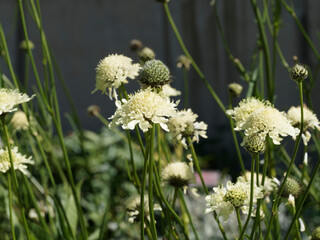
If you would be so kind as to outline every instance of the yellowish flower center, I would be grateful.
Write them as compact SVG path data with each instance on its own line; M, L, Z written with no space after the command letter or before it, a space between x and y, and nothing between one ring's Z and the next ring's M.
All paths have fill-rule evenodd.
M228 201L235 207L239 207L243 205L247 195L245 191L243 189L239 188L233 188L228 191L224 197L225 202L226 201Z

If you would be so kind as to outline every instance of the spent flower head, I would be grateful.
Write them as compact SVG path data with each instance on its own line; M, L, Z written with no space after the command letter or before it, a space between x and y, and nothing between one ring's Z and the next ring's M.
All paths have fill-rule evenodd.
M181 55L177 58L176 65L179 68L185 68L187 70L191 69L190 68L191 62L189 58L184 55Z
M16 89L14 89L0 88L0 116L6 113L16 111L15 105L30 101L35 95L32 95L30 98L27 94L21 93Z
M11 150L14 169L17 170L21 171L23 174L28 175L29 173L27 170L27 165L24 164L34 164L34 161L29 156L28 158L24 155L20 154L17 147L13 147ZM11 165L8 149L0 149L0 171L4 173L8 171L10 169Z
M311 137L311 135L308 129L316 129L320 130L320 123L317 117L309 108L305 107L303 109L303 131L302 138L305 146L306 145L307 145ZM295 127L300 129L301 125L301 107L299 106L296 107L292 106L288 111L287 115L290 120L291 120L291 124Z
M96 90L100 90L104 93L109 94L110 99L115 98L117 99L116 89L120 87L120 85L128 83L128 78L133 79L139 74L140 66L139 64L133 64L132 59L123 55L111 54L103 59L99 62L96 68Z
M265 150L266 146L266 142L265 138L258 133L256 133L244 137L242 142L241 145L243 147L251 154L263 154Z
M296 63L290 70L289 74L290 74L291 79L296 80L294 81L300 82L304 80L304 79L308 77L308 72L307 67L299 63Z
M318 227L314 229L311 236L311 240L320 240L320 226L318 226Z
M284 188L282 194L282 196L286 198L290 196L291 195L296 198L298 198L301 193L302 193L303 189L303 187L300 181L296 180L295 178L289 177L288 177L285 183Z
M196 120L198 116L197 114L193 113L191 109L187 109L189 110L184 110L176 112L170 119L168 123L168 126L170 131L173 135L173 136L176 140L181 142L183 146L187 149L188 147L186 141L189 136L193 142L199 142L199 137L207 138L206 134L207 126L208 125L203 122L196 122Z
M156 88L158 88L164 85L169 83L171 81L171 77L170 72L168 68L162 61L153 59L155 60L153 60L147 61L143 66L140 72L139 78L139 82L140 82L143 88L151 87Z
M218 215L223 217L226 222L230 215L236 208L240 208L244 214L248 214L249 210L250 200L250 184L242 177L238 177L237 181L235 184L230 181L227 182L226 188L221 185L217 187L213 188L214 192L212 195L208 195L205 199L207 203L206 204L207 207L205 213L211 212L215 211ZM254 184L253 187L253 202L254 204L258 201L256 200L264 197L262 188L258 187Z
M130 95L128 100L124 99L120 101L116 101L117 108L115 114L108 119L112 119L112 122L108 126L112 128L121 125L123 129L128 129L133 130L138 123L140 129L144 132L148 131L148 129L152 128L152 123L159 124L165 131L169 131L167 124L169 118L175 114L176 110L176 103L172 102L167 98L165 98L154 92L149 88L148 89L142 90L138 92L133 95Z
M170 163L162 170L161 174L161 178L163 182L174 187L181 188L187 188L190 183L194 182L194 176L191 169L189 165L183 162L172 162L174 163Z

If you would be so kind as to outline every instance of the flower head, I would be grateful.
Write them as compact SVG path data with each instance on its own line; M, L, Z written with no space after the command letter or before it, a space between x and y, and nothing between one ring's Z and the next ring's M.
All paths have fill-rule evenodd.
M296 80L294 81L300 82L306 78L308 77L308 71L306 67L303 65L298 63L294 65L291 69L289 73L290 73L290 75L291 79Z
M193 141L199 142L199 137L207 138L206 134L207 126L208 125L203 122L196 122L198 115L193 113L191 109L187 109L189 110L183 110L178 112L169 119L168 126L170 131L173 135L173 136L177 141L181 141L182 145L186 148L187 148L186 140L189 136L193 142L195 142Z
M251 113L241 128L244 132L246 136L254 134L258 134L264 138L268 135L272 139L274 144L279 144L282 139L281 136L286 136L290 135L290 136L294 137L299 133L298 129L294 128L291 124L290 120L286 117L285 113L279 111L271 106L266 106L255 111Z
M99 62L96 68L96 90L100 90L104 93L109 94L110 100L112 97L117 98L116 89L122 84L128 83L127 78L133 79L138 75L140 68L140 64L132 64L132 59L123 55L113 54L106 57ZM108 93L106 92L108 88Z
M227 112L226 113L234 118L235 122L236 125L235 130L241 130L242 126L247 120L250 115L255 111L256 111L261 108L265 108L267 106L271 106L271 103L268 101L261 101L255 98L247 98L249 99L245 99L240 102L238 107L236 107L232 110L227 110Z
M27 130L29 126L29 123L27 117L25 113L21 111L18 111L14 113L11 119L11 123L15 131L23 130Z
M155 60L150 60L146 62L140 72L139 78L139 82L141 83L143 88L150 87L160 87L164 85L169 83L171 81L171 77L170 72L168 68L162 61L153 59Z
M174 187L180 188L184 188L188 186L190 183L194 182L194 176L189 165L183 162L172 162L174 163L170 163L162 170L161 175L162 181Z
M207 207L205 213L216 211L218 215L223 217L226 222L231 213L237 208L241 208L243 213L248 214L249 210L250 200L250 184L242 177L238 177L237 182L234 184L230 181L227 182L227 187L219 186L213 189L215 193L206 197L207 204L206 205ZM258 198L259 199L263 198L263 188L257 187L254 183L253 194L253 203L256 203Z
M155 59L155 55L154 51L151 48L145 47L143 48L139 51L137 52L139 59L142 65L143 64L147 62L147 61Z
M27 158L26 156L19 153L17 147L15 147L11 149L12 157L14 168L16 170L20 170L23 174L28 175L29 173L27 170L27 166L24 164L34 164L34 161L30 158L32 157ZM0 171L4 173L8 171L11 166L8 150L0 149Z
M311 238L311 240L320 240L320 226L317 227L317 228L313 230Z
M176 89L172 87L168 84L164 85L162 87L162 93L168 97L173 97L181 95L181 91L179 91Z
M282 194L283 197L289 197L291 195L296 198L300 197L299 196L303 190L303 186L302 185L299 181L294 178L290 177L288 177L285 183L284 188Z
M180 55L177 59L176 62L176 66L179 68L185 68L187 70L191 69L190 68L191 62L189 58L184 55Z
M269 195L273 192L276 191L278 186L276 182L272 179L267 176L265 176L265 179L263 187L264 195L264 196L268 196ZM246 171L245 173L245 177L249 184L250 184L251 180L251 173L250 171ZM258 175L260 186L262 182L262 174L259 174L259 177ZM254 183L256 186L256 182L257 176L256 178L256 173L254 173Z
M311 137L311 135L308 129L316 129L320 130L320 123L317 117L311 110L304 106L303 111L303 133L302 138L305 146L306 145L307 145ZM295 107L291 107L288 112L287 115L289 119L290 119L293 126L297 128L300 128L301 124L301 108L302 107L299 106Z
M16 107L14 106L25 102L27 102L32 99L35 95L34 95L30 97L26 94L19 93L19 92L16 88L15 90L11 89L4 88L0 88L0 116L3 114L10 112L16 111L18 109L13 107Z
M166 131L169 131L167 124L169 118L175 114L176 110L176 104L172 102L168 99L162 97L158 94L152 91L149 88L138 92L133 95L129 96L129 100L122 99L121 101L116 101L117 110L114 115L108 119L113 119L109 126L112 128L121 125L123 129L128 129L133 130L137 123L143 132L147 132L149 128L152 128L152 123L159 123L162 128Z
M265 150L266 146L266 143L265 138L258 133L256 133L244 137L243 140L243 142L241 144L249 153L254 154L263 154Z
M228 89L230 94L234 97L239 97L243 89L243 88L240 84L236 83L232 83L228 85Z

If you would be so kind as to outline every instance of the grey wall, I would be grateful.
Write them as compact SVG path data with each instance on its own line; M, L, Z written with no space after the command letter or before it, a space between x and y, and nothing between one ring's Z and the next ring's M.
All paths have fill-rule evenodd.
M172 85L181 90L183 85L181 71L175 68L175 60L182 52L174 35L167 21L161 4L154 1L130 0L120 0L116 1L106 0L68 0L41 0L41 7L45 32L76 104L84 128L98 130L101 126L100 122L87 116L86 109L90 104L96 104L101 107L103 115L107 117L111 116L115 109L114 103L98 92L91 94L95 84L95 68L99 60L111 53L122 53L137 60L135 54L129 51L129 41L133 38L139 38L145 45L154 49L158 58L164 61L170 67L175 78ZM227 103L227 84L231 82L237 82L245 84L241 79L227 58L216 26L212 8L207 0L172 0L169 5L177 25L191 54L195 59L211 84L225 104ZM249 1L229 0L217 1L219 12L231 51L243 64L246 68L250 68L251 56L257 36L257 30ZM199 115L199 119L209 123L209 134L214 137L227 126L227 120L198 77L192 69L190 76L192 93L191 108ZM280 31L279 39L284 55L289 63L293 65L292 56L297 55L303 62L314 66L315 60L313 56L292 19L283 8L283 24L285 28ZM14 63L17 68L19 62L17 44L19 40L18 31L16 2L11 0L0 0L0 20L7 36ZM298 94L295 83L290 79L278 60L278 69L276 75L276 84L277 92L276 106L281 110L286 110L292 105L297 105L299 101ZM296 1L298 17L301 18L317 47L319 42L316 35L320 20L318 12L320 1ZM34 52L37 57L37 63L41 65L41 46L39 36L30 17L28 23L31 39L36 45ZM66 112L70 110L61 89L59 88L61 108L62 112ZM319 83L313 93L315 102L319 101L318 93ZM138 87L137 82L129 85L130 91ZM66 130L71 128L66 120L63 125ZM318 116L320 107L315 105Z

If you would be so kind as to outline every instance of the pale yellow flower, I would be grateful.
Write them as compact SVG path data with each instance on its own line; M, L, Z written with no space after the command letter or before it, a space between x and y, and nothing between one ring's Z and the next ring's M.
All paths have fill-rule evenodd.
M241 127L241 131L243 129L246 136L254 134L258 134L265 139L267 135L272 139L274 144L280 144L282 139L281 137L290 135L290 136L294 137L298 135L299 131L298 129L293 127L289 119L287 118L285 113L278 110L271 106L265 106L267 107L260 108L256 111L252 112L245 122Z
M207 213L215 211L218 215L223 217L226 222L232 212L233 213L236 207L240 208L244 214L248 214L249 210L250 200L250 184L242 177L238 177L237 181L235 184L228 180L226 187L220 186L213 188L214 192L212 195L208 195L205 199L207 203L206 202L207 209L206 207L205 213ZM258 201L256 200L264 197L262 188L258 187L254 184L253 187L253 202L254 204Z
M96 90L100 90L104 93L109 94L110 99L115 98L117 99L116 89L119 88L122 83L124 84L128 83L127 78L134 79L139 73L140 68L141 68L139 64L132 64L132 59L123 55L113 54L106 57L99 62L96 68Z
M168 123L168 126L170 131L173 135L174 138L178 141L180 141L185 148L189 148L186 142L188 136L191 138L192 142L199 142L199 137L207 138L206 134L207 126L208 125L203 122L196 122L196 120L198 116L197 114L193 113L191 109L187 109L189 110L184 110L176 112L170 119Z
M227 110L226 113L231 116L232 116L235 121L235 130L241 130L243 125L247 120L250 115L255 111L256 111L261 108L265 108L267 106L271 106L271 103L268 101L261 101L257 99L252 97L253 98L244 99L240 102L238 107L236 107L233 109Z
M29 173L27 170L27 165L24 164L34 164L34 161L29 156L28 158L24 155L20 154L17 147L15 147L11 149L13 162L14 168L16 170L20 170L23 174L28 175ZM10 169L11 165L10 161L9 154L8 150L0 149L0 171L4 173L8 171Z
M263 185L264 194L265 196L269 195L273 192L277 191L278 186L276 182L272 179L267 176L265 176L264 187ZM245 177L249 184L250 184L251 180L251 172L246 170ZM262 174L259 174L258 179L259 177L259 183L261 186L262 180ZM256 184L256 173L254 173L254 184Z
M29 126L29 123L27 117L25 113L21 111L18 111L14 113L11 120L11 123L15 131L23 130L27 130Z
M162 181L174 187L183 188L187 188L190 183L194 182L194 176L191 169L189 165L183 162L172 162L174 163L170 163L162 170L161 175L161 177Z
M165 131L169 131L167 124L169 118L175 114L176 110L176 104L168 99L162 97L158 94L152 91L150 88L138 92L133 95L129 96L129 100L122 99L121 101L116 101L117 108L115 114L108 119L112 119L112 122L108 126L112 128L121 125L123 129L128 129L133 130L137 124L143 132L149 131L148 129L152 128L152 123L159 124Z
M181 91L179 91L176 89L172 87L168 84L164 85L162 87L162 93L168 97L173 97L181 95Z
M15 106L22 103L27 102L32 99L35 95L32 95L30 98L27 94L21 93L16 89L12 89L2 88L0 90L0 116L3 114L15 111L18 109L16 108L15 107Z
M305 146L306 145L307 145L311 137L311 135L308 129L316 129L320 130L320 123L317 117L311 110L304 106L303 111L303 131L302 138ZM290 119L293 126L299 128L300 130L301 122L301 108L302 107L299 106L295 107L291 107L288 112L287 115L289 119Z

